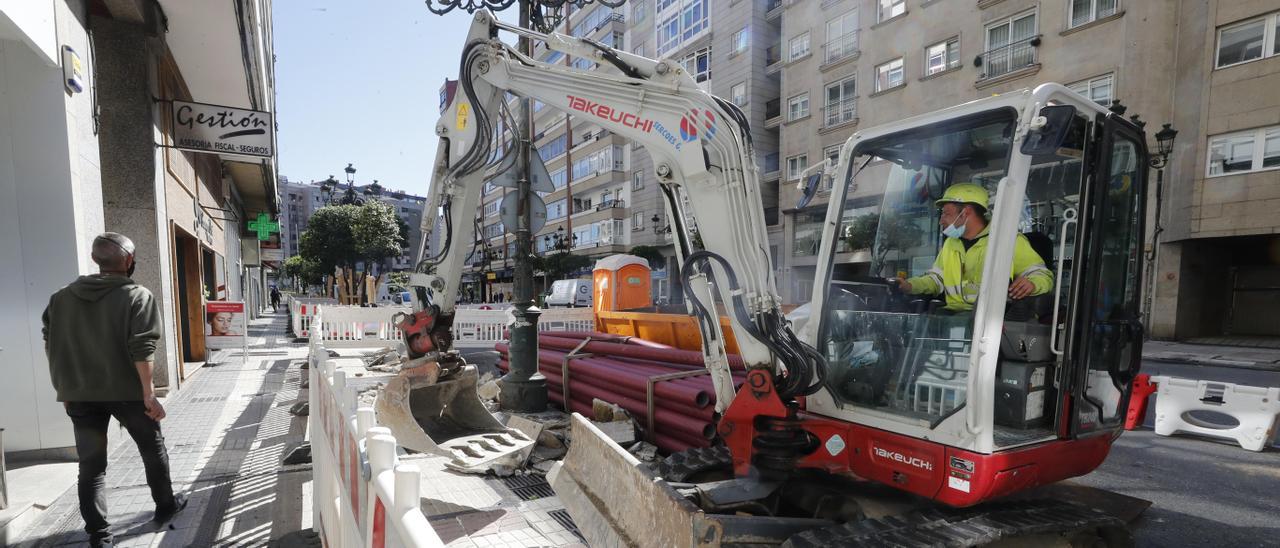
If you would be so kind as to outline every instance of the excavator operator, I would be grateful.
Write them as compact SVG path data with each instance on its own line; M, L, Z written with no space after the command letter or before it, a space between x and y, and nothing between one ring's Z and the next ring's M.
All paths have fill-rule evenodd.
M909 278L893 278L902 292L909 294L945 295L945 309L952 312L971 311L976 303L987 249L989 196L982 186L972 183L957 183L949 187L941 198L934 203L941 209L939 223L942 233L946 238L938 255L929 271L920 276ZM1054 281L1050 271L1039 254L1035 252L1025 236L1019 234L1015 245L1009 289L1009 298L1015 300L1047 293L1052 289Z

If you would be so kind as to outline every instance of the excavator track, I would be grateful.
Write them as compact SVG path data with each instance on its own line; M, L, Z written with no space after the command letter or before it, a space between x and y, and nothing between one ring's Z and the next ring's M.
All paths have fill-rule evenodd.
M732 470L732 458L727 446L717 446L705 448L694 448L672 454L661 461L654 464L651 469L653 475L660 477L670 482L684 482L695 475L715 470Z
M798 533L782 544L786 548L811 548L837 546L894 547L910 546L915 547L957 548L995 545L1036 537L1029 545L1047 545L1045 538L1057 535L1061 546L1091 546L1126 547L1134 544L1123 520L1084 507L1066 502L1049 500L1020 500L988 504L970 508L938 508L877 519L869 519Z

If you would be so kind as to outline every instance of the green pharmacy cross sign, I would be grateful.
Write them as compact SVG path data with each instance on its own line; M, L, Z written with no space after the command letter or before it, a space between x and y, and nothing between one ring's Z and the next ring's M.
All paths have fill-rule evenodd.
M280 227L278 222L272 221L268 215L264 213L260 213L255 220L249 222L248 226L249 230L257 232L257 238L261 241L265 241L269 239L271 233L278 233Z

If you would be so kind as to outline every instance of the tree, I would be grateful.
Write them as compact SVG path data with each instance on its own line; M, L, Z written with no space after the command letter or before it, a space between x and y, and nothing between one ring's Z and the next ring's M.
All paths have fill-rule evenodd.
M323 284L325 273L314 260L311 260L301 255L290 257L283 264L284 275L289 278L295 281L295 287L304 291L310 286Z
M543 271L546 275L548 280L554 280L563 279L578 271L591 265L592 261L585 256L572 254L567 251L561 251L543 256L533 256L532 265L534 269Z
M328 206L315 211L308 223L308 229L301 235L299 250L302 257L306 260L314 262L316 269L326 275L341 270L344 280L343 290L349 296L359 295L357 280L369 274L373 264L387 258L402 255L405 250L408 230L403 221L397 217L392 206L376 201L371 201L359 206L353 205ZM359 261L364 261L365 271L357 275L356 266Z
M632 248L628 253L632 255L644 259L648 262L651 269L661 269L665 267L665 259L657 247L645 245L640 245Z
M904 251L920 245L926 233L911 216L891 213L881 216L875 213L868 213L854 218L847 227L844 236L846 244L853 250L868 249L872 251L872 272L876 273L885 267L888 254L893 251Z

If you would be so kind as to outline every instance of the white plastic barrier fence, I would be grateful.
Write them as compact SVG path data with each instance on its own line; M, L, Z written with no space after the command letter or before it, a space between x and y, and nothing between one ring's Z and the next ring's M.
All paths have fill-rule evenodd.
M311 326L318 307L322 305L333 305L338 303L335 299L325 298L308 298L290 297L288 301L290 314L292 333L295 337L305 338L310 337Z
M1164 376L1152 376L1150 381L1157 385L1155 433L1164 437L1183 432L1233 440L1248 450L1261 452L1274 436L1280 411L1280 388L1268 388ZM1210 413L1229 416L1234 423L1204 417Z
M324 546L334 548L439 547L444 545L421 511L419 498L420 472L416 466L398 464L395 439L386 428L377 426L374 410L370 407L356 408L357 395L353 387L348 387L345 372L335 370L319 337L313 337L311 342L309 399L310 403L309 425L312 450L314 490L313 521Z
M393 317L400 312L409 313L410 307L368 307L333 305L321 305L323 322L313 318L312 329L321 336L326 346L334 348L345 347L361 347L385 345L393 345L402 339L402 334L393 321Z
M514 321L514 313L513 309L499 310L456 309L453 327L454 337L454 345L460 348L492 348L494 344L505 340L505 331ZM539 318L539 331L593 331L595 327L595 318L593 310L589 308L559 308L543 310Z

